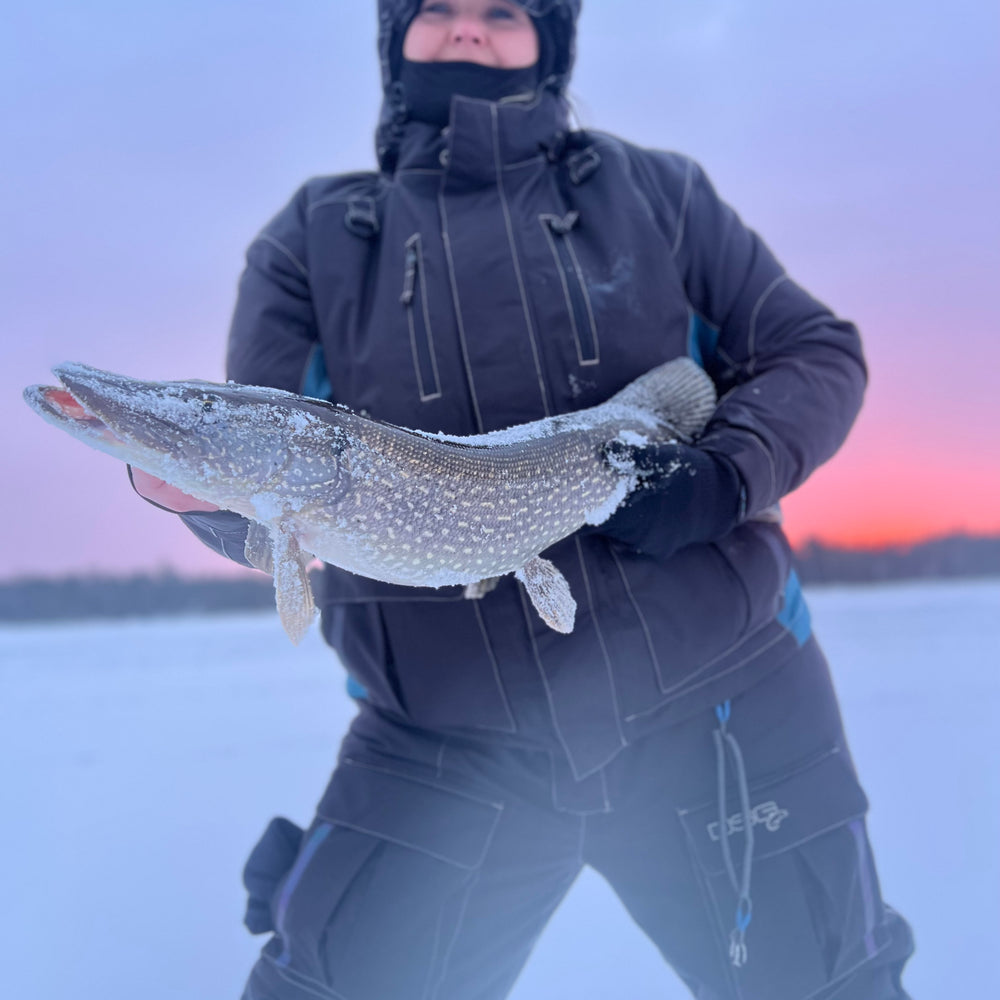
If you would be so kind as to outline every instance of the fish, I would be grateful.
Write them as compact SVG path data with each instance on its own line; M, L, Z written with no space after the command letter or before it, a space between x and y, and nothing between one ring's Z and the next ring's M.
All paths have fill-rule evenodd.
M354 412L346 406L268 387L201 381L147 381L69 361L51 369L61 384L26 387L23 398L38 415L91 447L122 460L199 499L244 516L250 523L244 550L249 563L273 576L280 621L294 644L303 639L316 613L307 568L316 560L386 583L425 587L464 585L467 598L483 597L500 578L513 573L544 622L561 634L574 628L576 604L564 575L540 553L585 525L602 524L640 482L628 448L647 443L695 439L717 405L713 380L691 359L682 357L652 368L599 405L486 433L463 437L402 427Z

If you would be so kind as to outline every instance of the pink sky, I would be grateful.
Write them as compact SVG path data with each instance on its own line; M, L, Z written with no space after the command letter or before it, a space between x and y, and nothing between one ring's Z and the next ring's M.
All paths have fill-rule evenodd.
M994 397L1000 361L1000 184L1000 117L996 110L1000 8L983 0L865 3L847 0L822 11L790 0L654 2L587 0L574 88L583 122L649 145L678 149L701 161L721 193L768 242L796 280L862 328L873 376L864 412L845 448L785 504L788 534L846 543L906 542L954 531L1000 533L1000 422ZM121 466L39 421L19 399L24 385L47 381L50 365L73 359L147 378L221 378L225 334L245 245L308 175L369 167L378 96L373 3L276 5L215 0L196 5L95 3L84 8L60 1L18 11L0 54L0 92L7 97L5 136L16 157L5 163L0 311L4 339L0 402L5 429L0 576L156 569L223 573L228 567L174 522L131 494Z

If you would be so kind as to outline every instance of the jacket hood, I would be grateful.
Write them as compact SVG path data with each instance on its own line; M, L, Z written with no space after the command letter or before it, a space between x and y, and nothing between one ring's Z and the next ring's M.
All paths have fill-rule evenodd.
M388 172L394 168L406 115L406 110L398 77L405 32L420 6L420 0L378 0L378 45L383 91L383 101L376 136L376 149L380 167ZM534 18L545 22L545 38L550 40L554 50L543 86L559 95L565 94L574 62L577 23L583 0L511 0Z

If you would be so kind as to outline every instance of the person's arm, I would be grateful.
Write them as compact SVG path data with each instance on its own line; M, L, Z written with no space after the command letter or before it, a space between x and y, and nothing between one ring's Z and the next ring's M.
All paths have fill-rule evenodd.
M718 197L697 163L667 154L657 160L665 203L678 206L674 218L674 255L691 306L706 337L704 362L720 390L721 402L697 441L633 449L628 457L635 462L641 484L610 519L596 529L650 554L665 557L687 544L721 538L744 519L761 516L833 454L843 442L861 406L867 375L857 328L834 315L789 278L762 240Z
M770 507L801 483L842 445L860 409L868 375L856 326L839 318L790 279L763 241L718 197L701 169L690 161L675 256L691 306L717 338L711 368L724 395L697 446L732 463L746 488L745 514L750 517Z

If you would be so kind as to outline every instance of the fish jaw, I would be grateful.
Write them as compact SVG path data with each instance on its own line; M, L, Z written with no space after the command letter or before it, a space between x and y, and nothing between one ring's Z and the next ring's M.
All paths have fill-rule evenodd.
M336 412L277 390L197 381L175 382L146 382L74 362L53 368L62 386L31 386L23 392L26 401L40 416L88 445L144 470L197 498L250 517L260 516L252 498L267 495L280 497L289 510L318 495L329 496L342 476L339 462L344 440L336 424Z

